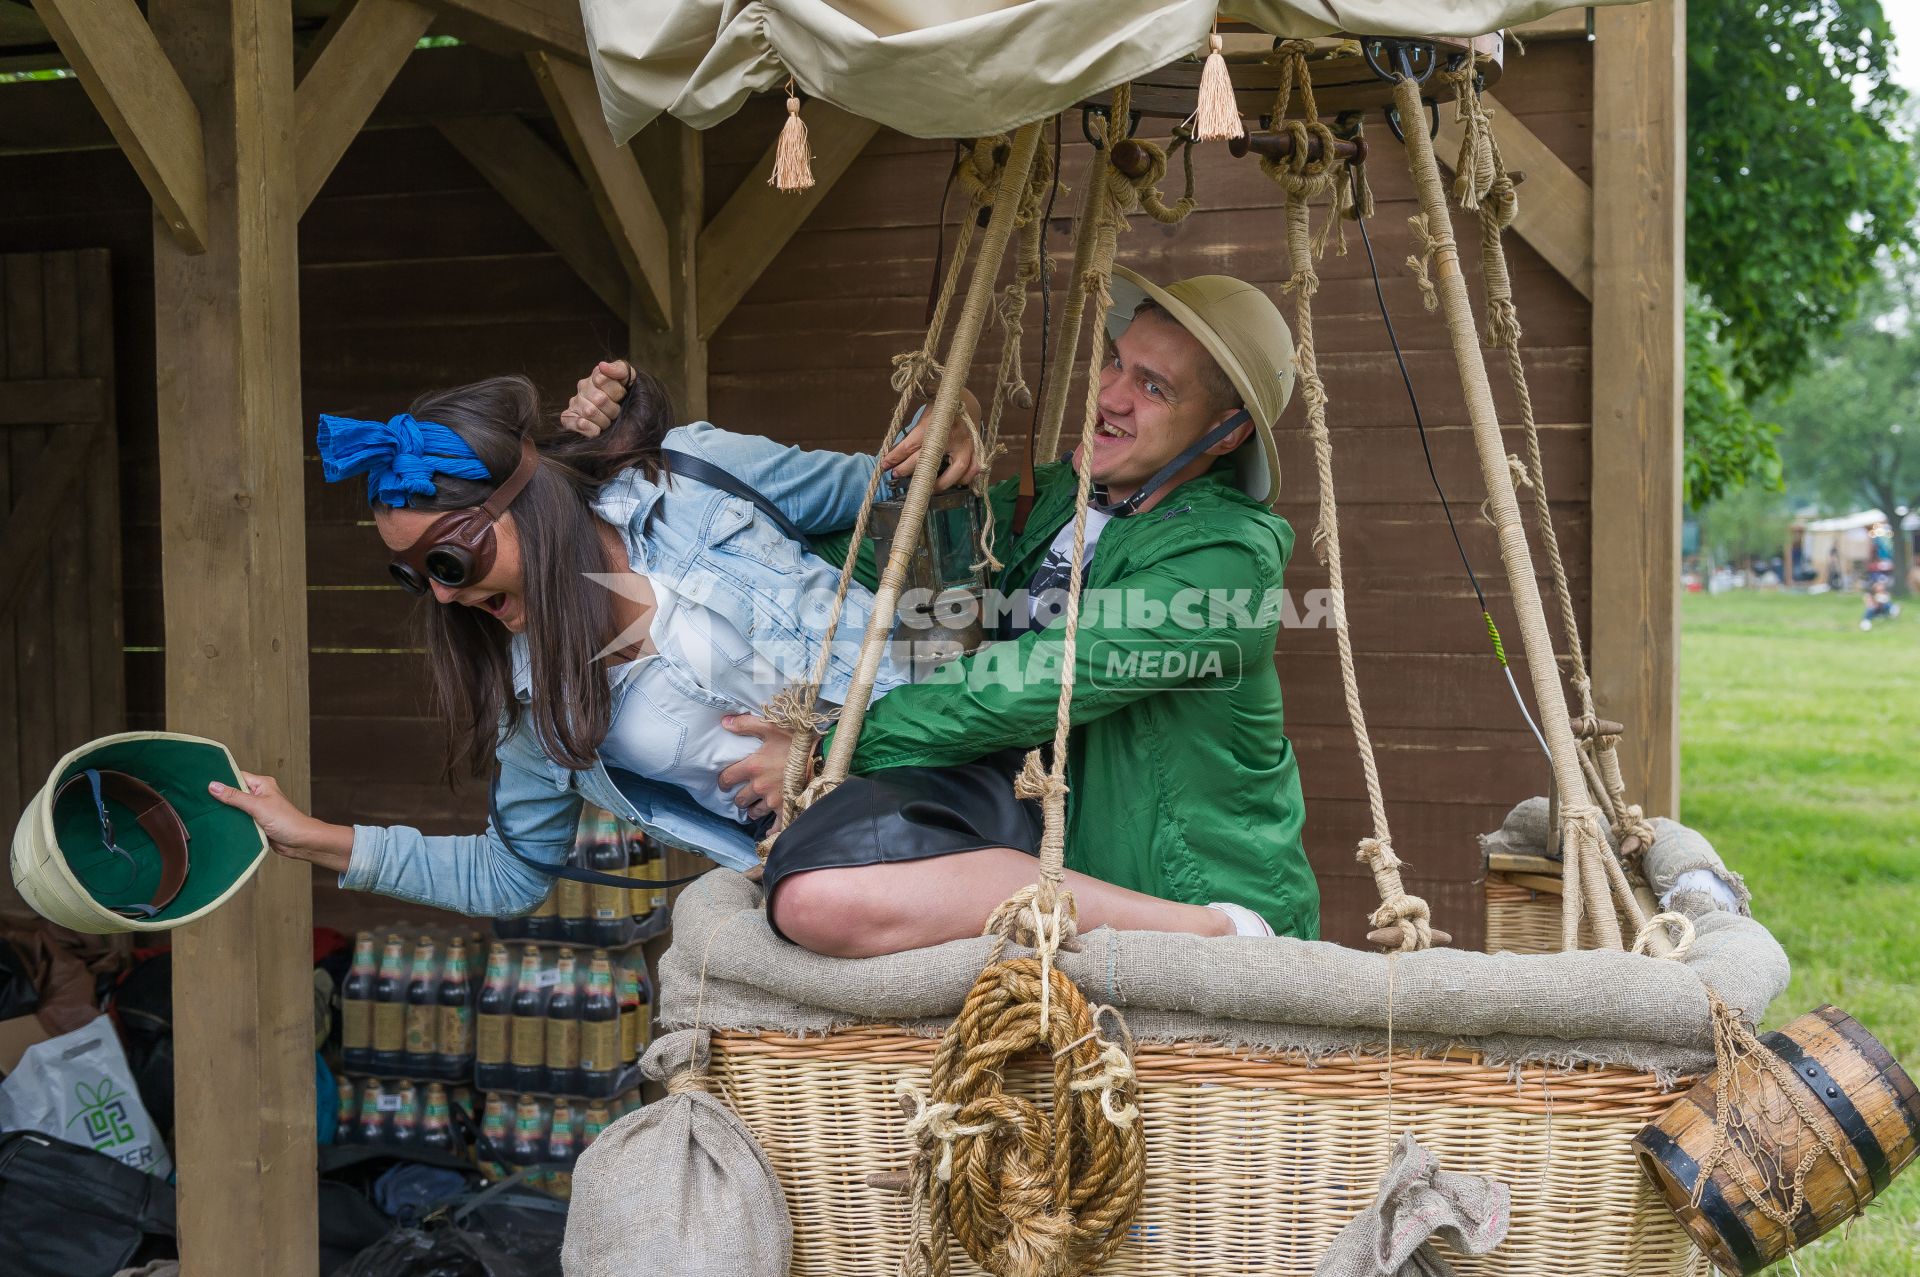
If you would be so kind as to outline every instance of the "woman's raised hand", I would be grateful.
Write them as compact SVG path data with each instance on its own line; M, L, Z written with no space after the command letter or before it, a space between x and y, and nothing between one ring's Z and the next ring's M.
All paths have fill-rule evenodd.
M936 489L944 490L970 482L981 470L981 461L976 455L973 432L957 419L951 427L945 449L946 460L936 482ZM924 416L881 458L881 464L898 480L903 481L911 477L920 451L926 424ZM962 410L975 424L981 420L981 406L972 392L963 390Z
M209 793L224 804L245 811L261 829L273 851L291 859L307 861L341 873L349 867L354 837L352 827L329 824L302 812L282 794L274 778L241 772L244 790L215 782L209 783Z
M589 375L577 383L576 392L560 415L560 424L567 430L592 438L611 426L619 411L619 406L626 394L631 370L625 360L601 361Z

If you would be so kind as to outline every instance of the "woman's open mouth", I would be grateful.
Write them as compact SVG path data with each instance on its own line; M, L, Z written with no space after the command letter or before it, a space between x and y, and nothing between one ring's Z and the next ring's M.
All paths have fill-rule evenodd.
M497 618L505 613L509 605L508 596L504 593L497 593L489 596L480 603L482 607Z

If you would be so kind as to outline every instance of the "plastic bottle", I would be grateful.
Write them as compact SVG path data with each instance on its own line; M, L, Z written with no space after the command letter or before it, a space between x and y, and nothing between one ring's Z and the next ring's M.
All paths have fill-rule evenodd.
M560 894L557 887L551 887L538 907L523 919L521 933L528 940L555 940L560 938L559 912Z
M427 1086L424 1119L420 1128L419 1143L422 1148L443 1153L452 1152L452 1133L447 1092L442 1084L435 1082Z
M393 1077L403 1071L405 1058L405 999L403 942L399 934L389 934L386 939L374 991L372 1072Z
M558 900L558 926L560 938L571 943L583 942L588 938L589 926L587 886L576 880L563 878L556 881L555 890ZM566 863L570 868L584 868L588 863L599 820L599 810L587 805L582 809L574 841Z
M435 1073L450 1082L467 1077L475 1056L473 990L468 968L466 940L457 936L452 939L436 993L436 1040Z
M575 955L571 949L563 948L558 953L556 981L548 996L544 1055L548 1080L546 1089L556 1093L575 1093L578 1089L578 1067L580 1056L580 1017L581 1003Z
M503 1089L513 1084L509 1057L509 1038L512 1019L513 986L509 954L506 945L497 943L490 946L484 982L478 1000L475 1042L475 1083L483 1090Z
M607 1101L596 1100L587 1106L583 1123L580 1144L580 1152L585 1152L614 1119Z
M364 1072L372 1068L374 991L377 978L377 952L375 936L369 931L360 931L357 936L353 962L341 990L342 1045L345 1067L351 1071Z
M397 1099L388 1141L397 1148L416 1148L420 1142L420 1096L412 1080L404 1078L399 1084Z
M664 844L648 837L645 842L648 855L644 877L656 883L663 882L667 876L666 850ZM666 909L668 888L657 885L646 889L648 894L647 901L649 913Z
M581 1001L580 1019L579 1092L592 1096L612 1095L626 1058L621 1055L621 1009L614 990L611 962L605 950L595 950L591 957L585 994Z
M385 1142L391 1107L388 1096L378 1079L368 1079L362 1086L355 1142L367 1144L380 1144Z
M529 944L524 948L518 982L513 997L510 1042L511 1075L516 1089L523 1091L546 1090L545 1050L547 987L539 947Z
M543 1114L538 1100L530 1095L521 1095L518 1100L514 1119L511 1158L514 1165L522 1167L536 1165L544 1159L545 1131L542 1121Z
M643 957L635 955L633 969L639 998L638 1017L638 1035L637 1054L644 1054L651 1042L651 1004L654 990Z
M641 1001L640 987L632 958L623 958L618 967L617 976L617 999L619 1011L619 1058L623 1066L636 1060L639 1054Z
M431 935L421 935L416 943L406 997L404 1067L408 1074L415 1077L430 1077L435 1069L436 1031L437 1026L435 941Z
M623 944L632 937L634 925L628 909L629 892L624 889L595 884L589 888L590 917L587 936L594 945L604 948ZM623 875L629 867L628 855L617 819L603 811L597 824L596 838L589 849L588 867L598 872L611 875Z
M486 1096L484 1115L481 1122L482 1144L480 1151L483 1171L495 1181L506 1178L509 1172L505 1162L511 1151L513 1126L505 1097L496 1093L490 1093Z
M547 1189L554 1195L564 1199L570 1197L573 1169L577 1156L571 1106L565 1099L554 1101L551 1130L547 1141L545 1159L553 1168L548 1172Z
M354 1125L358 1112L358 1098L354 1082L348 1076L342 1075L337 1079L336 1114L336 1142L343 1144L352 1142L355 1137Z

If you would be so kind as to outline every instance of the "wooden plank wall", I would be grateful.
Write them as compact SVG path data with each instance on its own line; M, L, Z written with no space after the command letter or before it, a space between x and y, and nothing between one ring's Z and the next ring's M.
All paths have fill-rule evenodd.
M1409 863L1408 881L1462 946L1478 948L1484 925L1478 833L1495 828L1511 803L1544 789L1549 769L1506 689L1436 499L1356 235L1347 256L1327 255L1315 314L1321 365L1328 387L1351 614L1361 678L1399 854ZM888 358L919 343L936 235L933 223L951 148L882 131L716 333L709 352L711 416L722 425L833 448L871 448L891 405ZM1480 482L1457 378L1440 320L1425 313L1406 266L1413 199L1399 149L1375 116L1371 176L1379 211L1370 228L1387 298L1463 540L1503 633L1518 640L1491 530L1479 516ZM1344 713L1331 630L1283 631L1277 655L1308 802L1308 847L1322 885L1327 936L1358 943L1376 896L1353 850L1368 825L1361 776ZM1555 512L1584 628L1588 611L1590 305L1523 243L1509 248ZM1120 246L1121 261L1160 279L1212 272L1237 275L1277 292L1285 273L1279 193L1250 160L1236 161L1219 145L1203 147L1197 164L1200 211L1174 229L1137 216ZM1591 82L1586 44L1542 41L1509 62L1498 97L1584 178L1590 175ZM1327 581L1308 544L1315 503L1311 451L1297 403L1282 422L1280 446L1287 490L1279 507L1300 538L1288 585L1302 603ZM780 103L756 103L707 137L709 217L724 201L778 130ZM1059 199L1052 247L1064 279L1073 197ZM1085 168L1086 146L1069 120L1061 169L1072 181ZM1037 384L1039 306L1028 308L1027 378ZM985 394L997 345L989 333L974 388ZM1478 244L1477 229L1466 219L1456 229L1465 246ZM1496 374L1503 419L1512 396ZM1164 138L1164 120L1142 130Z
M1494 827L1511 802L1542 789L1547 768L1507 695L1444 528L1356 238L1348 255L1327 257L1317 312L1322 366L1328 379L1356 645L1399 852L1458 944L1476 946L1482 929L1477 833ZM301 225L303 369L303 435L320 411L389 416L423 389L519 370L559 397L590 361L625 344L625 327L431 127L375 127L354 142ZM722 425L818 446L870 448L890 404L889 357L919 341L947 148L882 132L716 334L710 351L710 416ZM485 804L476 788L452 794L439 779L440 732L424 715L405 598L392 588L356 485L327 488L310 459L307 491L315 810L330 820L409 821L436 833L475 829ZM155 537L152 281L148 198L123 156L102 149L0 157L0 251L104 245L112 252L122 458L129 715L137 727L162 721L161 621ZM1277 655L1309 799L1309 848L1322 881L1328 936L1355 942L1373 890L1352 852L1365 823L1360 781L1338 694L1330 631L1284 632ZM1477 473L1445 336L1405 272L1411 193L1390 137L1376 124L1374 245L1387 295L1462 534L1504 632L1514 632L1492 540L1478 515ZM1545 262L1517 243L1511 251L1560 530L1585 626L1589 529L1590 308ZM1139 221L1122 243L1123 260L1159 278L1218 270L1274 287L1282 276L1276 192L1252 165L1207 146L1199 164L1201 211L1178 229ZM1586 45L1541 41L1508 68L1498 96L1583 177L1590 175L1591 77ZM780 104L758 103L706 138L708 215L721 204L776 134ZM1313 505L1310 454L1296 407L1283 424L1284 504L1302 542L1288 585L1302 594L1326 584L1306 545ZM380 900L351 900L317 878L316 920L342 925L392 913ZM522 66L499 62L503 98L530 101ZM418 54L388 99L419 95ZM1070 122L1063 171L1078 173L1085 153ZM1037 381L1038 305L1029 310L1029 378ZM1067 197L1052 242L1065 270Z

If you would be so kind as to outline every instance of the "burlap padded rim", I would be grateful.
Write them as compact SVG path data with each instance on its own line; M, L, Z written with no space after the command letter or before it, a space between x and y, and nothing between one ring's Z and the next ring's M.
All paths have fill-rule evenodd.
M1295 939L1204 938L1100 929L1082 935L1082 952L1062 956L1061 967L1091 999L1122 1008L1137 1038L1156 1042L1199 1041L1310 1058L1376 1051L1385 1043L1390 985L1395 1047L1426 1053L1464 1046L1496 1064L1610 1064L1671 1077L1712 1064L1708 986L1736 1009L1757 1019L1788 982L1787 957L1765 928L1750 918L1716 912L1697 919L1698 939L1683 963L1607 951L1541 955L1485 954L1443 949L1393 957ZM659 1019L664 1026L815 1034L856 1023L896 1023L935 1033L957 1010L990 951L985 938L870 959L829 959L778 940L766 923L757 886L733 871L717 870L687 888L674 911L673 945L661 961Z

